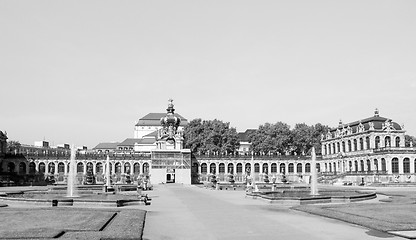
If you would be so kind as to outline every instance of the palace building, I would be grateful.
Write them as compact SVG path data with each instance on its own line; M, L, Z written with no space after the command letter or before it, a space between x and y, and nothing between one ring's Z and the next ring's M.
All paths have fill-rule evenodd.
M92 151L84 148L78 150L76 158L78 183L85 183L87 174L93 175L96 183L104 183L104 169L107 154L110 158L110 172L114 183L137 183L139 178L149 177L154 184L172 182L188 184L208 181L215 175L219 182L228 182L231 175L236 183L244 183L254 167L254 179L258 181L271 180L309 183L311 173L311 157L295 155L251 155L248 136L252 129L239 134L240 146L237 155L223 155L219 154L199 155L183 148L183 129L189 122L176 112L170 99L166 113L150 113L140 119L134 125L134 138L128 138L120 142L98 144ZM341 122L321 138L322 156L317 156L317 170L320 181L328 183L342 183L347 182L372 184L416 182L416 149L412 146L405 146L405 128L388 118L381 117L377 109L373 116L346 124ZM1 172L15 179L20 176L23 182L35 182L41 179L52 179L55 183L65 184L69 170L70 149L65 145L54 148L45 143L38 143L37 146L22 145L18 155L5 154L7 137L0 132L1 151L0 156Z
M411 145L405 147L405 132L404 127L388 118L381 117L378 110L376 108L374 116L346 124L340 122L338 126L330 130L321 140L322 150L321 172L337 175L339 179L344 181L374 183L403 182L416 182L415 174L416 158L416 149Z

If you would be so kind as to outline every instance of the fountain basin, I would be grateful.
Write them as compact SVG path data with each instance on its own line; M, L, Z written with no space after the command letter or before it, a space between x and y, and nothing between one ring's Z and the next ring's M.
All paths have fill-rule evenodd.
M54 187L46 191L29 191L11 192L0 195L0 198L3 202L33 204L57 207L55 206L95 207L119 207L129 205L149 205L148 198L144 198L140 193L130 191L130 192L117 193L113 192L109 193L103 193L100 185L99 190L85 188L78 192L79 195L75 197L66 197L66 189L62 187L56 188Z
M326 203L347 203L351 202L367 200L372 199L377 197L376 193L372 192L357 190L320 190L318 195L311 195L310 191L304 190L300 190L291 189L287 190L268 191L250 192L246 194L246 195L255 199L260 199L273 203L288 205L301 205L305 204Z

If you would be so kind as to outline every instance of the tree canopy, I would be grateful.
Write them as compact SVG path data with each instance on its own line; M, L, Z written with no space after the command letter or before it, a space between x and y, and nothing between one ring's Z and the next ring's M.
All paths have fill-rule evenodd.
M203 154L215 153L222 154L226 153L227 154L234 153L238 149L239 145L238 139L238 135L235 128L232 128L228 122L224 122L216 119L212 120L208 120L194 119L184 128L184 147L191 149L192 152L197 152Z
M10 152L19 152L21 147L21 145L19 141L15 141L11 140L13 141L8 141L7 144L7 151Z

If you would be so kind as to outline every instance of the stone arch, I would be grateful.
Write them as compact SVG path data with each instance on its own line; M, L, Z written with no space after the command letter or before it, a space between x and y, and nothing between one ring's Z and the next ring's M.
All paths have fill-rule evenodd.
M227 172L231 174L234 174L234 164L232 163L228 163L227 168Z
M207 164L206 163L202 163L201 166L201 174L207 174L208 172Z
M36 164L34 162L30 162L29 165L29 174L35 174L36 172Z
M20 162L19 165L19 174L26 174L26 164L24 162Z
M391 162L392 173L394 174L398 174L399 172L399 162L398 157L397 159L396 157L392 159Z
M140 164L137 162L136 161L133 165L133 174L140 174Z
M127 163L124 163L124 173L129 174L131 174L131 166L129 162L125 162Z
M142 170L143 174L148 174L149 172L149 163L145 162L143 165L143 172Z
M59 162L58 165L58 173L60 173L64 174L65 172L65 164L63 162Z
M76 167L77 171L75 172L79 173L83 173L84 171L84 163L82 162L78 162L77 165L77 169Z
M97 162L95 167L96 171L96 174L103 174L104 171L103 164L102 162Z
M51 174L55 174L55 163L53 162L49 162L48 165L48 172Z
M243 170L243 166L242 163L237 163L236 171L237 169L236 173L238 174L242 174Z
M294 173L294 164L293 163L289 163L288 168L288 172L290 173Z
M298 173L302 173L303 171L302 167L302 163L297 163L296 168L296 172Z
M7 165L7 172L11 173L15 172L15 168L16 168L15 164L13 162L9 162Z
M210 166L210 173L212 174L216 174L216 167L215 163L211 163Z
M45 173L46 166L44 162L40 162L39 165L38 170L39 168L39 173Z
M410 159L406 157L406 158L403 159L403 173L410 173Z

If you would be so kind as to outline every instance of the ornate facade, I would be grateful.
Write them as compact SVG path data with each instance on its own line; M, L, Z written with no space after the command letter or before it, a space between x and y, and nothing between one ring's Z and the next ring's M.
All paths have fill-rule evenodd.
M338 127L332 129L324 136L322 136L322 153L321 172L328 174L333 174L342 175L338 178L346 181L359 182L357 181L386 183L391 182L416 182L415 174L416 156L416 150L411 146L405 146L405 128L390 119L380 116L378 110L376 109L374 116L358 121L346 124L340 123Z

